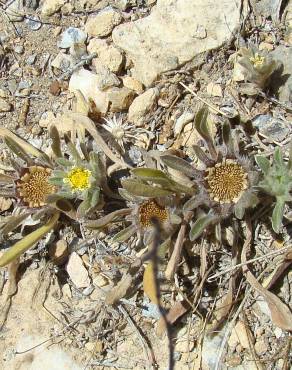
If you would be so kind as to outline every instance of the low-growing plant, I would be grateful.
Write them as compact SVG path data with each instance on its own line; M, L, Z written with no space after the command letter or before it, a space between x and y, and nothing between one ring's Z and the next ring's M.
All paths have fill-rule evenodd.
M185 211L195 210L200 210L201 216L196 220L191 229L190 234L190 239L194 240L201 235L202 231L209 225L214 224L234 214L237 218L242 219L246 208L254 207L258 201L254 186L257 182L257 172L254 170L252 160L250 160L240 152L238 139L231 132L229 123L224 124L222 130L223 145L217 144L211 135L208 125L208 112L207 108L202 108L196 116L195 123L196 129L203 139L205 144L205 151L200 147L196 145L193 148L197 158L204 164L205 169L201 170L197 169L187 161L181 158L170 155L164 155L160 158L166 166L179 171L192 179L197 193L187 200L184 206Z
M289 159L288 162L284 162L281 150L277 147L274 154L272 165L266 157L259 155L255 157L255 159L262 172L263 176L258 185L259 188L268 194L272 195L276 200L272 215L272 227L275 232L279 233L282 225L285 203L290 202L292 198L290 193L292 189L292 147L290 147Z

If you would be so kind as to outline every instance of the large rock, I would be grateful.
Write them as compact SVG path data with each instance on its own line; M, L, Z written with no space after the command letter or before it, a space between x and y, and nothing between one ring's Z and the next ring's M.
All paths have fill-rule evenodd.
M87 70L81 68L73 73L70 79L69 84L69 90L73 92L80 91L88 103L91 99L95 103L96 109L100 112L104 114L107 112L108 108L109 101L105 92L101 91L99 87L102 82L103 76L98 75L91 72Z
M174 69L203 52L219 47L232 38L239 24L239 7L234 0L225 0L217 1L215 5L213 0L158 0L157 5L153 7L150 15L142 19L120 25L113 30L112 35L114 43L125 51L134 64L133 76L148 86L163 72Z
M282 67L277 71L273 75L271 79L271 83L272 89L279 95L279 100L283 101L292 102L292 47L287 47L280 45L271 53L272 57L276 60L282 63Z

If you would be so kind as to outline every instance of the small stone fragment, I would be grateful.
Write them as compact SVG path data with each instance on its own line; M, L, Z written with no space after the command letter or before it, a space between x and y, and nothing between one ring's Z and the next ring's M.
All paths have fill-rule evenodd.
M90 285L90 281L87 270L86 269L83 264L81 257L75 252L73 252L70 256L66 268L66 270L70 278L77 288L84 288Z
M81 30L77 28L73 27L69 27L63 32L61 36L61 40L56 45L60 48L69 48L74 45L77 44L84 44L87 38L87 34Z
M129 109L128 116L129 121L138 125L142 125L143 119L146 113L150 111L155 109L157 105L158 90L155 88L151 88L139 96L135 98L131 105Z
M60 94L61 90L60 83L57 80L53 81L50 85L49 90L52 95L57 96Z
M19 54L23 54L24 53L24 49L23 45L16 45L14 48L15 53Z
M115 26L119 24L122 20L120 13L114 10L109 8L102 11L98 14L90 17L89 18L86 23L85 28L86 31L89 35L94 36L98 36L103 37L109 35L112 31Z
M0 112L8 112L12 109L12 105L2 98L0 98Z
M252 341L252 336L250 331L249 330L242 321L239 321L232 330L228 343L230 347L235 347L239 342L242 347L246 349L250 348L250 344L249 340L251 339Z
M122 76L123 84L124 86L134 91L139 94L141 94L143 91L143 86L141 82L132 77L128 76L124 76L123 78Z
M196 115L192 112L185 111L181 116L179 116L175 123L174 128L174 134L175 136L179 135L187 123L191 122L194 118L195 116Z
M46 16L50 16L59 11L62 6L68 1L66 0L44 0L41 11L42 15Z
M5 90L1 89L0 90L0 98L7 98L7 94Z
M58 241L49 247L49 255L53 262L58 265L62 265L65 261L68 255L68 246L66 241L64 240L58 240Z
M25 12L24 13L23 0L14 0L13 2L9 2L9 4L5 10L6 15L9 16L9 21L12 22L20 22L23 20Z
M13 204L12 199L3 197L0 197L0 211L3 211L1 212L8 210L11 206Z
M265 342L264 338L260 338L255 344L254 346L255 350L258 355L262 355L266 353L268 349L268 347L266 343Z
M120 88L114 87L107 90L107 95L110 102L110 111L115 112L120 112L125 110L128 109L133 100L135 95L133 91L125 87Z
M24 21L26 22L26 23L31 30L36 31L40 29L42 25L38 16L30 15L30 17Z
M107 285L109 285L109 281L103 276L99 274L93 279L93 285L99 288L101 288Z
M108 45L106 40L98 38L94 38L90 40L87 50L90 54L97 53L97 58L93 60L93 64L104 64L111 71L115 73L119 72L123 63L123 55L120 50L112 45Z
M207 94L211 96L221 97L223 96L222 91L221 85L211 82L207 85Z
M54 113L51 111L47 111L49 112L44 112L41 117L39 121L39 126L45 128L50 127L56 120Z
M261 42L259 45L259 50L261 51L265 50L270 51L274 50L274 45L270 44L272 43L265 42Z

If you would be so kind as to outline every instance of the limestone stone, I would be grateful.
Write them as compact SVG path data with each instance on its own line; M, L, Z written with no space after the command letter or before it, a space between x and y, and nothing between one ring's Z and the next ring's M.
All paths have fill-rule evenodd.
M0 98L0 112L9 112L11 110L12 106L11 104L4 99L2 98Z
M84 288L89 286L90 285L90 281L87 270L84 266L81 257L75 252L73 252L70 256L66 268L68 274L73 283L75 284L77 288Z
M109 8L100 12L96 15L89 17L89 18L86 23L85 28L86 31L89 35L103 37L108 35L112 32L113 28L117 25L122 21L122 17L119 12L113 9Z
M46 16L50 16L59 11L62 6L68 1L66 0L44 0L41 11L42 15Z
M107 95L110 102L110 110L113 112L120 112L125 110L128 109L133 100L135 95L133 91L125 87L119 88L115 87L107 90Z
M144 115L150 111L151 110L156 108L157 104L158 90L155 88L151 88L139 96L135 98L131 105L129 109L128 116L129 121L136 124L136 125L140 125L142 124Z
M216 11L214 11L214 0L199 0L195 1L183 0L158 0L157 5L153 7L149 16L132 22L127 22L114 28L112 35L114 43L125 51L134 64L132 75L148 87L163 72L174 69L192 59L199 54L218 47L229 41L239 25L240 6L233 0L223 0L216 3Z

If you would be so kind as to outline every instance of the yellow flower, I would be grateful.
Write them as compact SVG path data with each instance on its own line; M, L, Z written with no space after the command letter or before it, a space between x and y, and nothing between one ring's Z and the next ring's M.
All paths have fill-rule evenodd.
M69 184L72 192L77 191L81 191L89 189L91 185L90 182L91 171L87 169L80 167L73 167L67 175L63 180L63 182Z
M262 66L265 60L266 59L262 56L261 56L257 53L255 53L254 57L252 57L251 56L250 61L253 63L254 67L258 67Z
M30 207L40 207L45 205L47 196L55 193L56 189L53 185L48 182L48 179L52 171L48 168L40 166L32 166L23 170L23 174L16 182L16 187L18 196L22 202Z
M153 219L157 219L161 223L165 222L168 218L168 213L165 207L161 206L153 199L146 201L139 206L139 217L140 225L145 228L151 226L153 223Z

